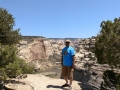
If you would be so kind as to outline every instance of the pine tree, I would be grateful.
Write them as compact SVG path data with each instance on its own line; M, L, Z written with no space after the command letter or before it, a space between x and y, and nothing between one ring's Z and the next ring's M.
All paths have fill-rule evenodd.
M8 13L8 11L6 9L0 8L0 41L2 44L3 46L3 44L6 45L10 45L14 44L19 43L19 41L21 37L21 35L19 34L19 30L21 29L13 30L14 25L15 27L15 23L14 19L10 13Z
M102 64L108 64L112 67L110 68L116 67L117 69L120 65L120 18L115 18L113 22L108 20L109 21L103 21L100 26L101 27L101 31L100 32L96 38L95 49L95 54L99 63ZM116 87L118 87L118 85L120 89L120 82L118 83L116 80L120 80L120 76L119 74L115 74L117 75L113 75L117 77L114 77L118 79L115 79L115 82L117 83L107 82L106 85L107 87L108 83L112 83L113 84L109 86L112 87L112 85ZM103 73L105 73L104 77L105 76L110 82L112 80L109 80L114 78L109 77L107 78L105 75L109 75L114 73L111 71L109 72L107 71ZM105 78L104 79L106 82Z
M8 78L6 77L13 78L14 78L21 74L28 73L32 73L33 71L33 67L34 69L33 65L32 67L25 63L25 60L20 59L17 55L17 49L16 44L19 44L19 42L21 38L21 36L19 32L20 29L14 30L13 29L14 25L15 27L15 22L13 16L9 13L8 12L6 9L0 8L0 82L1 80L5 80Z

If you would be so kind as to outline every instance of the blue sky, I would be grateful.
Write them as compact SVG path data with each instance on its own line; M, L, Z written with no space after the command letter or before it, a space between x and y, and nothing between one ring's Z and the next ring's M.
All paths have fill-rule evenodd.
M13 16L15 19L16 26L14 27L15 29L20 28L20 33L25 36L43 36L49 38L87 38L92 36L96 36L97 34L100 30L100 23L104 20L112 20L115 18L116 18L120 17L120 0L0 0L0 7L7 9Z

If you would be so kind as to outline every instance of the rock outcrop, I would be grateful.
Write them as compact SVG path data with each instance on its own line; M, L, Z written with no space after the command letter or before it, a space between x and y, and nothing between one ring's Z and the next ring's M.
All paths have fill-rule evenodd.
M61 56L61 52L62 48L66 45L64 43L66 39L69 39L67 38L62 39L60 38L51 38L47 39L49 38L30 36L23 36L22 40L21 40L19 45L16 46L18 46L18 50L19 50L18 56L23 59L27 61L25 62L33 62L35 64L36 68L37 71L43 69L39 69L42 67L40 66L45 67L40 63L38 63L40 59L41 60L46 60L51 61L47 63L48 65L46 66L48 66L53 63L51 62L60 62ZM94 53L92 52L94 49L95 39L93 38L79 39L81 38L69 38L70 41L71 39L71 46L73 46L76 51L76 62L79 62L76 65L81 68L80 66L89 66L86 64L91 64L91 65L96 63L96 59ZM81 64L78 64L79 63Z
M18 47L18 52L19 50L18 56L23 59L27 61L25 62L30 62L32 60L42 60L46 59L46 52L44 42L44 38L34 37L28 37L24 38L21 40L19 45L17 45Z
M50 39L41 37L29 36L23 36L22 40L21 40L19 45L17 45L18 47L19 52L18 56L21 58L25 59L28 63L29 62L32 60L42 60L49 59L49 56L53 55L54 53L60 55L61 55L61 51L64 46L65 46L64 41L68 38L63 39L59 39L51 38ZM78 54L81 53L81 54L85 54L84 52L88 53L89 50L87 50L93 48L91 47L95 48L94 47L95 40L93 39L84 39L74 38L76 39L69 38L71 41L71 47L72 45L75 49L77 53L77 55L78 56L79 56Z
M74 90L81 90L82 87L82 90L98 90L100 89L100 85L103 80L102 78L103 74L104 71L108 69L109 71L110 67L109 66L105 64L103 65L97 63L97 60L94 53L95 47L95 39L93 38L88 38L84 39L78 38L67 38L63 39L59 38L49 38L49 39L42 37L31 37L27 36L29 37L23 37L23 38L18 46L19 53L18 56L26 60L26 62L32 62L36 65L35 71L44 70L54 65L60 64L61 55L61 51L64 46L64 41L67 39L71 40L71 46L73 46L76 51L76 61L75 65L76 67L74 73L74 80L79 81L74 83L73 86ZM60 84L65 82L64 81L59 79L53 79L46 77L42 77L38 75L29 75L27 79L21 80L23 82L28 83L31 85L26 84L26 86L27 88L28 86L29 90L32 90L34 86L34 90L62 90L59 85L62 85ZM14 87L13 84L9 86L5 86L7 87ZM34 80L30 79L34 76ZM118 71L116 72L120 72L120 71ZM17 89L15 90L20 90L18 89ZM47 82L45 83L42 82ZM24 89L26 90L28 89ZM53 63L54 61L54 64Z
M28 74L30 75L27 75L28 77L24 79L22 79L18 82L21 82L19 84L15 83L10 83L5 85L5 86L7 89L8 90L70 90L67 88L61 88L61 85L65 83L66 82L62 79L55 79L43 76L43 75L36 74L32 75ZM73 81L72 90L81 90L80 85L79 87L80 82L76 81Z
M84 90L90 90L94 88L96 90L100 88L100 83L101 83L103 79L102 78L103 71L100 71L99 69L95 70L102 65L97 64L97 60L94 53L95 43L95 39L93 38L80 39L76 38L75 39L69 38L70 39L71 41L71 45L75 48L76 52L76 67L74 76L75 80L82 82L83 83L79 84L83 89ZM55 62L56 59L56 62L59 63L60 61L59 59L58 61L56 56L58 55L58 57L61 55L61 51L64 46L64 41L68 38L64 39L60 39L52 38L49 39L41 37L24 37L21 41L20 45L18 45L19 51L19 56L24 59L28 62L34 62L35 66L36 66L36 70L38 70L42 69L41 66L46 68L43 69L46 69L52 66L54 64L47 64L51 62L49 62L45 64L40 62L42 60L47 60L53 62ZM42 66L42 65L46 65L47 66ZM92 86L95 85L95 87ZM53 60L54 58L55 60Z
M22 40L21 39L20 44L17 45L18 49L19 53L18 51L18 56L23 59L27 61L25 62L29 62L33 60L44 60L49 59L49 56L53 55L55 53L59 55L61 54L61 51L64 46L64 40L54 40L41 37L34 37L26 36L26 37L24 36Z

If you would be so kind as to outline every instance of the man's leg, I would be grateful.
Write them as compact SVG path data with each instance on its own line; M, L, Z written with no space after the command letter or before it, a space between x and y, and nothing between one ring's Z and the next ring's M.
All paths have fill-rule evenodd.
M63 86L62 84L62 87L66 87L70 85L68 85L68 80L67 71L67 67L66 66L62 66L62 75L66 82Z
M70 82L70 87L72 85L73 79L73 71L74 71L70 66L68 70L69 74Z
M67 70L68 69L64 66L62 66L62 75L66 82L67 83L68 83Z
M66 82L67 85L68 83L68 77L66 76L64 76L64 78Z
M71 86L73 81L73 77L70 76L70 86Z

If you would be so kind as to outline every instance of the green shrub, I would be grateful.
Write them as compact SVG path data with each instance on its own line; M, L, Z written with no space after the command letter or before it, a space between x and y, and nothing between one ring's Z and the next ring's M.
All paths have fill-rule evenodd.
M97 58L98 62L98 63L103 64L107 64L111 66L111 70L114 67L118 68L118 67L120 64L120 18L115 18L114 21L109 21L111 20L105 21L103 21L100 26L101 28L101 30L99 34L97 35L95 45L95 54ZM104 82L105 87L115 87L117 89L119 88L120 90L120 73L118 74L117 74L113 71L105 71L104 74L104 78L103 76Z
M109 88L109 89L113 87L117 88L115 89L118 90L120 89L120 74L118 73L116 73L112 70L106 70L103 74L103 76L104 82L102 87L104 87L104 89Z
M8 78L14 78L22 74L33 73L34 66L31 66L24 61L25 60L20 59L17 55L17 49L16 44L19 44L21 37L20 33L19 32L20 29L13 30L13 26L15 26L15 22L14 19L10 13L8 13L8 11L6 9L0 8L0 81L3 81L7 79Z

